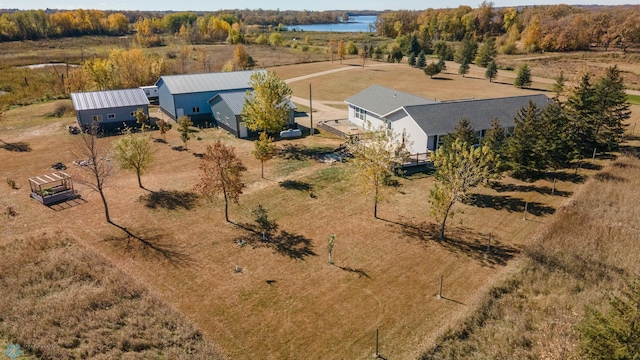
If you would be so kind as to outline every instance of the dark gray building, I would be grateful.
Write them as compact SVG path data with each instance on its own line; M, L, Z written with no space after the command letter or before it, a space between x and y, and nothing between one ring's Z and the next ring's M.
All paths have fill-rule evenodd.
M211 112L216 125L228 131L237 137L242 138L254 137L258 134L249 130L243 125L241 115L244 102L247 92L245 91L220 92L208 101ZM287 127L293 127L295 124L295 111L296 107L290 100L287 103L290 109Z
M81 128L85 129L92 125L95 121L101 129L107 131L113 131L126 127L136 127L138 124L134 114L136 110L143 109L144 113L149 116L148 105L149 107L149 101L143 90L139 88L131 89L71 93L71 99L73 103L78 123Z

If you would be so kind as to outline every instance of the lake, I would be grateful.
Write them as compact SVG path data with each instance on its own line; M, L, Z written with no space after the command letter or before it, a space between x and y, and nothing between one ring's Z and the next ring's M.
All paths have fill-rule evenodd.
M351 16L348 23L319 24L305 25L287 26L292 31L308 31L331 32L375 32L375 23L377 16Z

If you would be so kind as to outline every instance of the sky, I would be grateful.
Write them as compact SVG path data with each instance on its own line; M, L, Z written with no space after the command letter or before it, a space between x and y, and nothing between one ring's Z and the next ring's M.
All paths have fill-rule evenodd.
M129 10L160 11L164 10L185 11L189 10L200 11L214 11L226 9L261 9L300 10L398 10L423 10L429 8L455 8L461 5L467 5L476 9L483 0L432 0L427 2L412 0L352 0L348 1L340 0L281 0L275 1L253 0L236 0L231 2L204 0L114 0L109 1L101 0L90 1L80 0L0 0L0 9L72 9ZM639 4L639 0L570 0L566 1L550 0L494 0L494 7L559 4L606 5Z

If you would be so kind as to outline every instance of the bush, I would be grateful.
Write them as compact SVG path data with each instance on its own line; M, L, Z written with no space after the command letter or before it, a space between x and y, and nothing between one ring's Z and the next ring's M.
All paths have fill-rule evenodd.
M57 104L55 109L52 114L49 115L52 117L56 117L60 118L66 115L72 115L74 112L74 108L72 104L72 103L65 101L66 102L61 102Z

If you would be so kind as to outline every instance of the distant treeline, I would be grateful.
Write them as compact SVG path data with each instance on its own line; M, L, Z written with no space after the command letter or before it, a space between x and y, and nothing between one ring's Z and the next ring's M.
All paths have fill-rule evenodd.
M484 1L476 10L466 5L453 9L429 9L422 11L392 11L379 15L376 24L379 35L394 38L411 35L417 35L423 43L441 40L450 41L460 41L466 36L472 36L482 41L488 37L496 37L498 45L503 53L510 53L516 51L516 42L521 42L525 51L564 51L587 50L590 46L617 47L625 50L631 43L640 43L640 6L595 6L583 7L563 5L538 6L518 8L494 8L492 3Z
M349 16L345 11L298 11L258 10L230 10L210 12L150 12L132 11L122 12L78 9L69 11L41 10L4 10L0 11L0 41L35 40L46 38L65 37L88 35L122 35L139 30L141 26L149 28L148 24L153 23L153 34L175 34L185 27L202 29L206 32L213 19L221 19L226 25L218 24L218 28L229 28L235 24L240 32L243 26L252 25L270 26L276 28L286 25L297 25L344 22L348 20ZM224 41L229 34L225 34L222 40ZM142 25L146 20L147 24Z

